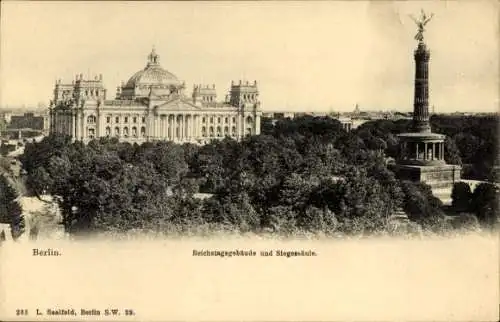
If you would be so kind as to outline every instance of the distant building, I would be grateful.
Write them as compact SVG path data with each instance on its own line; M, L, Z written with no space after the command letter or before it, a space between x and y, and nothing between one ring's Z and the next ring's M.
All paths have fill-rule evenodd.
M262 113L260 108L259 91L256 82L232 82L229 93L224 101L218 103L215 85L195 85L191 97L184 95L185 84L174 75L160 66L159 56L154 50L149 54L146 67L135 73L128 81L117 88L115 99L107 100L107 91L104 87L101 76L90 79L84 79L82 73L70 84L56 83L50 109L50 132L55 133L63 133L71 136L76 140L86 142L99 137L115 137L122 141L142 143L147 141L166 140L182 143L187 142L203 144L213 139L228 137L239 139L247 135L260 134L260 121Z
M323 112L266 112L262 114L264 117L271 118L273 122L273 125L277 121L281 119L287 119L285 118L294 119L300 117L308 116L315 117L327 117L332 118L337 120L341 123L344 130L350 131L355 128L354 123L352 119L348 117L341 117L339 113L335 114Z
M361 112L360 111L359 106L360 105L356 104L355 108L352 114L354 115L352 116L359 116Z
M295 117L295 113L291 112L278 112L280 113L275 113L275 117L277 118L286 119L286 118L293 119Z
M10 123L8 126L9 129L24 129L24 128L36 130L44 130L48 124L47 117L42 115L36 115L30 112L31 113L25 113L22 115L12 115L11 118Z
M263 112L262 116L265 117L273 119L284 119L288 118L292 119L295 117L295 113L293 112Z
M12 113L10 112L0 112L0 118L4 120L7 124L11 122Z
M349 132L350 131L353 129L353 120L349 118L340 118L336 119L342 124L343 129Z

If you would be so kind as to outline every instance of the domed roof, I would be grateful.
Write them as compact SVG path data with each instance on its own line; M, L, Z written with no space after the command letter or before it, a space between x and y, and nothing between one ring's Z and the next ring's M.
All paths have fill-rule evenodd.
M144 69L137 72L130 78L124 87L127 88L134 88L139 85L140 86L163 85L180 85L181 83L175 75L162 68L159 63L159 56L160 55L156 54L154 47L152 51L148 57L148 64Z

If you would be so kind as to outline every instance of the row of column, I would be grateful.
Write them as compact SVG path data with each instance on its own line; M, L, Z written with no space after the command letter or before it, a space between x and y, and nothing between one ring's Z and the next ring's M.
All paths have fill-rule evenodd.
M60 112L52 111L50 113L50 131L54 133L59 133L74 136L75 134L74 128L75 124L74 119L74 114L70 112L64 111Z
M240 139L248 132L247 125L251 128L251 134L258 134L260 130L259 116L251 115L253 121L247 124L246 118L250 115L239 114L223 114L219 115L203 114L189 114L149 115L146 119L146 132L145 136L154 139L183 140L199 139L204 138L217 137L217 127L221 127L220 136L224 137L227 134ZM89 125L94 129L94 136L98 137L107 135L105 126L99 114L96 115L96 122L91 124L87 124L86 115L80 111L51 111L50 117L51 127L51 131L70 135L79 140L87 138L89 134ZM209 123L210 117L228 119L228 123ZM114 135L114 127L110 127L111 131L111 135ZM213 134L210 130L211 125L214 129ZM227 133L223 129L228 126ZM205 117L205 122L201 122L203 117ZM201 130L205 126L205 133ZM138 137L143 137L138 132ZM124 127L120 127L121 132ZM235 122L232 121L234 116Z
M444 142L425 142L423 143L417 143L417 148L418 150L418 145L424 145L424 149L425 153L423 153L423 156L424 160L444 160Z
M409 157L416 160L423 160L427 161L438 160L444 160L444 142L416 142L412 143L412 147L413 151L409 150L408 144L405 142L403 145L403 151L404 149L403 157Z
M228 127L229 134L238 138L243 136L246 123L246 118L242 115L233 115L235 114L223 115L177 114L155 116L151 115L148 119L148 136L152 138L158 138L172 140L185 140L198 139L207 137L217 137L217 131L214 131L212 136L209 130L211 126L215 129L221 126L221 136L225 136L224 127ZM229 118L228 123L209 123L210 117L220 118ZM236 133L233 132L233 127L236 127ZM233 117L236 117L236 122L233 122ZM201 130L205 127L205 133ZM252 115L252 125L254 123ZM202 121L205 116L205 122ZM254 128L251 132L255 132Z

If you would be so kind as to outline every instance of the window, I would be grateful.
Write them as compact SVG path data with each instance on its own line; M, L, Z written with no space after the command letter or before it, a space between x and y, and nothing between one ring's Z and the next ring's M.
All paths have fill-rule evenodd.
M126 137L127 138L129 134L128 127L124 127L123 131L124 137Z
M115 119L115 123L119 123L120 122L119 117L116 117Z
M214 136L214 128L211 126L209 130L210 134L209 132L210 136Z
M96 117L93 115L91 115L87 117L87 123L91 124L96 123Z
M234 125L231 130L232 131L232 135L235 136L236 134L236 128Z
M210 117L210 123L213 124L214 120L214 118L212 117Z
M229 135L229 130L228 126L225 126L224 129L224 133L225 137L227 135Z
M145 123L146 122L146 118L144 117L142 117L142 123Z
M133 123L137 123L137 117L133 117Z
M248 124L252 124L253 120L252 117L248 116L246 120L246 121Z
M218 122L220 125L221 121L221 117L218 117Z
M132 129L132 135L133 137L137 137L137 129L138 128L134 127Z
M204 125L202 128L202 136L205 137L206 137L206 128Z
M93 139L95 135L95 129L93 128L88 128L88 131L87 136L91 139Z
M232 119L233 124L234 123L236 123L236 118L234 116Z
M110 123L111 122L111 118L112 117L108 116L106 118L106 123Z
M119 137L120 135L120 128L119 127L115 127L115 136Z
M225 122L227 125L228 121L228 117L225 117Z
M222 135L221 127L219 125L217 128L217 137L221 137Z
M97 95L95 96L99 96L99 90L96 90L95 94Z
M202 123L206 123L206 118L204 117L202 117Z
M111 130L110 127L106 127L106 131L105 129L106 136L108 136L108 138L111 134Z
M145 127L141 127L141 135L144 136L146 135L146 128Z
M128 117L126 117L128 116L124 117L124 122L127 123L128 123Z

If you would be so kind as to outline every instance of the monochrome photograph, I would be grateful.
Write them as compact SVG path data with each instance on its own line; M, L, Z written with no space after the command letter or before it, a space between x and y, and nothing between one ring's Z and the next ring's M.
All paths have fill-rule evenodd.
M342 320L346 319L413 320L487 320L498 313L498 293L486 285L498 286L499 170L498 148L499 94L498 1L151 1L76 1L32 2L6 1L1 3L0 91L0 242L1 262L9 263L1 273L15 292L0 310L0 316L20 320L38 319L249 320ZM384 278L395 290L397 277L404 286L387 296L395 301L414 287L425 295L432 283L443 286L437 301L419 295L418 300L439 308L418 311L417 305L393 311L381 304L368 306L365 317L352 305L329 311L319 290L353 271L360 273L346 278L381 289ZM275 273L285 280L316 273L314 297L322 299L301 311L298 303L286 314L276 292L294 297L286 288L272 288L267 312L262 298L248 295L260 293L271 273L260 271L265 262L276 263ZM221 305L222 297L235 305L236 285L224 283L224 297L189 272L241 277L250 275L244 303L261 305L260 313L220 315L187 310L190 300ZM173 292L182 292L169 312L190 312L172 316L160 311L161 303L148 313L138 295L163 293L161 285L180 285L185 279L202 283L207 301L176 286ZM25 286L40 295L45 282L15 278L20 265L27 276L34 267L58 278L57 286L74 274L81 288L51 288L45 299L18 303ZM119 281L97 295L106 299L85 307L99 280ZM126 288L124 280L143 291L116 300ZM340 292L332 297L343 303L359 295ZM302 303L308 294L305 283L297 300ZM390 267L371 272L379 260ZM443 275L430 267L447 272L452 265L457 271ZM370 272L361 274L363 257ZM339 273L329 280L327 267ZM480 294L489 296L489 302L480 303ZM171 267L169 256L179 261Z

